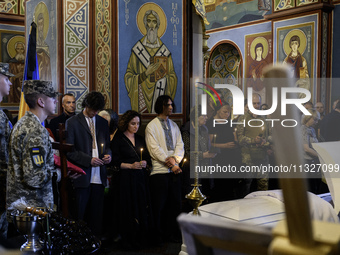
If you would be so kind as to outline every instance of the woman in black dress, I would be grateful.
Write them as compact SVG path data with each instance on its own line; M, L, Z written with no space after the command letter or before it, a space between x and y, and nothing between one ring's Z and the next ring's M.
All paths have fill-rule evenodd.
M136 134L140 126L141 116L138 112L130 110L123 114L118 123L119 130L111 142L112 157L112 161L115 166L119 168L119 179L117 201L114 209L118 211L117 220L118 230L122 238L122 243L125 248L136 248L141 246L146 243L151 221L151 213L149 194L147 183L148 173L146 169L151 165L150 157L146 147L145 141L143 137Z

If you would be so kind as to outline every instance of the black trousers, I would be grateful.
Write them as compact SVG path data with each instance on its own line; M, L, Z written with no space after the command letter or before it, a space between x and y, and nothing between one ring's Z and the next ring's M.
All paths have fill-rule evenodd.
M176 220L177 216L181 213L181 174L176 175L172 173L165 174L155 174L150 176L150 191L155 228L155 232L154 230L155 237L161 237L165 238L173 236L179 234L179 228Z
M98 236L102 234L102 219L103 213L104 191L105 187L101 184L90 184L90 186L86 188L76 188L75 191L76 195L77 215L77 220L85 220L92 231L94 235Z

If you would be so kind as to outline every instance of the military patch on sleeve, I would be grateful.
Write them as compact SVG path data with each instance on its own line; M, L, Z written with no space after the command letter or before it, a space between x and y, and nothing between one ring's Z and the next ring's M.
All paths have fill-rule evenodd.
M42 147L36 147L29 149L32 151L30 151L32 159L33 165L40 168L44 166L45 163L44 160Z

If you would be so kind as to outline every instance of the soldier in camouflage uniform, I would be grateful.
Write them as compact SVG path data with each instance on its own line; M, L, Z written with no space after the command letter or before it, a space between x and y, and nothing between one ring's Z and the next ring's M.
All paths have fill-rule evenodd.
M269 144L267 140L268 136L269 129L267 128L267 124L263 116L257 116L249 111L242 116L240 116L237 122L245 122L245 125L241 124L237 126L237 135L239 143L241 147L242 161L243 165L252 166L268 165L269 161L267 152ZM253 174L249 174L248 178L250 178L248 182L248 190L250 192L251 178L257 178L257 190L268 190L268 174L254 173ZM260 95L254 93L252 98L253 102L254 109L260 109L261 101ZM263 127L252 127L248 125L248 121L253 120L250 124L253 126L260 126L262 120L264 124Z
M7 116L0 108L0 215L5 212L6 200L6 177L7 173L8 155L8 146L12 125ZM9 72L9 63L0 63L0 102L2 101L3 97L9 95L10 87L12 84L9 79L11 77L15 75Z
M25 100L29 108L25 115L18 121L13 130L11 135L10 142L9 159L7 181L7 210L8 216L10 212L9 208L13 202L23 197L27 201L29 206L36 207L51 207L53 204L52 175L55 170L53 153L48 131L41 124L48 116L54 113L57 101L55 98L58 94L52 86L52 82L48 81L30 80L24 82L24 90Z

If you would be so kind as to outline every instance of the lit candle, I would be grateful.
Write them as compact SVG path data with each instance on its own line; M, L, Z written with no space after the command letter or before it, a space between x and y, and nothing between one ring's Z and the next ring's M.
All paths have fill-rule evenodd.
M104 150L103 147L104 149L104 144L101 144L101 153L102 155Z
M143 148L140 149L141 153L141 158L140 156L142 162L142 156Z
M182 167L183 167L185 162L186 162L186 158L183 159Z
M215 145L216 141L216 138L217 134L214 134L214 138L213 142Z

